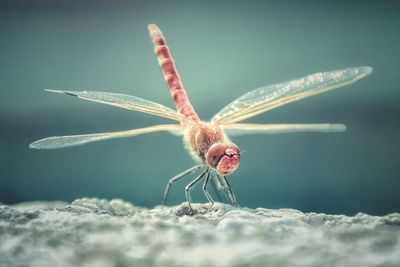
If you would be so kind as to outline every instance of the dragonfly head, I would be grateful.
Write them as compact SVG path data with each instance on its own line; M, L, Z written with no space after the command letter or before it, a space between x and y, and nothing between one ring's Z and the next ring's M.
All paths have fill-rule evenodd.
M225 176L230 174L238 167L240 160L240 150L238 146L232 143L225 144L223 143L214 143L209 149L206 156L206 160L208 165L217 170L220 174Z

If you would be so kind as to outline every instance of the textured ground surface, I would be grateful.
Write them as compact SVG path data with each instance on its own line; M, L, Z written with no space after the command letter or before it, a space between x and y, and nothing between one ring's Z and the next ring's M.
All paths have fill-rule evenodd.
M216 204L212 211L206 212L206 205L194 205L199 213L193 216L185 215L186 207L182 206L147 209L134 206L130 203L119 200L79 199L70 204L59 202L24 203L12 206L0 205L0 266L175 266L400 266L400 214L396 213L381 217L358 214L353 217L310 213L305 214L297 210L283 209L278 210L234 208L228 205Z

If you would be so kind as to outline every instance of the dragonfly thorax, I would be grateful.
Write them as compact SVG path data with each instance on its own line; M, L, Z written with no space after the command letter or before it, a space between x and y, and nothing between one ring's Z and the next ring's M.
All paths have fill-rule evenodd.
M184 137L187 149L189 150L194 158L216 170L222 175L227 175L233 172L238 166L240 159L240 149L235 144L231 143L229 139L225 134L219 125L212 123L206 123L200 122L188 126L185 132Z

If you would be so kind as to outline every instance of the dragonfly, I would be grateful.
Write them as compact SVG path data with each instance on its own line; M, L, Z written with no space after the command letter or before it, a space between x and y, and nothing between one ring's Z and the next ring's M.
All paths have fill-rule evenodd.
M304 77L281 83L265 86L248 92L224 107L207 122L201 120L189 100L177 70L165 37L157 25L149 23L148 28L158 62L176 107L176 110L148 100L134 96L109 92L87 91L74 91L45 89L49 92L64 94L86 100L163 117L178 122L174 124L164 124L129 130L98 133L49 137L31 143L29 148L38 149L54 149L81 145L93 142L116 138L130 137L138 135L163 131L182 136L186 148L196 162L194 166L169 179L164 192L162 204L165 204L172 185L182 178L194 173L198 174L185 188L185 195L189 210L192 210L191 188L204 179L202 191L212 207L214 202L208 190L209 181L213 179L233 206L238 206L236 198L227 176L231 174L238 168L241 158L240 148L227 137L248 134L267 134L305 132L318 132L325 133L345 131L346 126L342 124L330 123L296 124L263 124L241 123L245 120L265 112L299 100L352 84L364 78L372 73L372 67L366 66L354 67L333 71L315 73Z

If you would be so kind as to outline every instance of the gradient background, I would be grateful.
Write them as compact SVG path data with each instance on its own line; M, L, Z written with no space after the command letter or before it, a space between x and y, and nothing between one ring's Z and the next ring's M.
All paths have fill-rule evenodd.
M339 122L348 125L348 131L340 134L323 134L309 133L278 135L258 135L233 138L243 151L241 166L230 178L240 204L247 207L290 208L318 212L352 214L360 211L378 215L400 210L400 154L400 104L399 75L400 7L387 1L286 1L68 1L1 1L0 6L0 167L0 202L9 203L37 200L71 200L80 197L121 198L139 205L151 207L160 203L167 179L194 164L183 147L181 139L166 133L161 133L96 143L66 149L45 151L29 150L28 144L42 137L129 129L170 122L166 119L44 92L44 88L109 91L135 95L172 107L172 102L156 60L146 27L148 23L157 23L165 34L191 101L201 117L206 120L228 103L249 90L313 73L361 65L373 66L374 74L352 86L285 106L247 121L259 123ZM184 200L183 188L188 179L174 186L169 204L179 203ZM194 196L195 201L207 201L198 191Z

